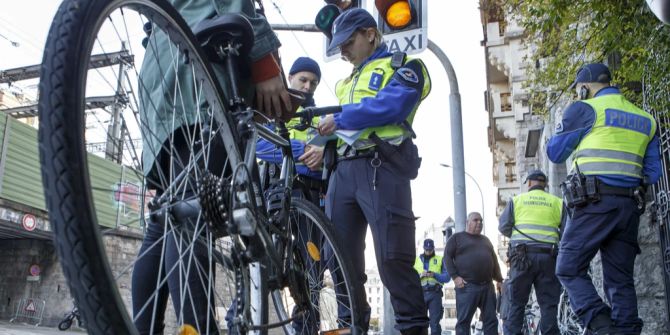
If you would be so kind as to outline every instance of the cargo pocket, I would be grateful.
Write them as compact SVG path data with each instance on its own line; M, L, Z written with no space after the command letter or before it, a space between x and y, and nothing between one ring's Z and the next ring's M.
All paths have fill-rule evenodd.
M503 280L503 285L502 292L497 302L498 311L502 320L508 320L510 312L510 308L512 304L512 289L511 284L509 279Z
M415 218L411 210L388 206L387 211L388 228L386 234L386 238L387 246L386 255L388 259L404 260L413 261L416 256L415 251L414 239L415 235Z

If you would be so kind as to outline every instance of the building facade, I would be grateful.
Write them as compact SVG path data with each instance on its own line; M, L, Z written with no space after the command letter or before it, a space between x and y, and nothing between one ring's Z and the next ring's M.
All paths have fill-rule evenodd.
M561 197L559 185L567 175L566 165L550 163L546 155L546 143L554 131L556 122L561 120L563 110L571 101L567 99L559 100L551 106L548 116L534 115L525 86L527 69L531 66L542 66L542 64L530 64L524 60L531 46L525 45L523 28L492 1L480 0L480 8L484 39L482 43L484 48L487 76L487 88L485 92L486 108L489 118L488 138L493 160L492 179L498 189L497 212L499 216L509 200L515 195L527 190L521 184L529 170L542 169L549 177L548 192ZM659 242L659 226L654 224L652 209L647 211L641 218L638 241L642 252L636 259L635 275L639 314L645 323L643 334L669 334L666 290L663 284L664 271L662 254ZM602 295L602 271L598 255L592 264L592 276ZM502 259L506 259L507 238L500 236L498 253ZM549 96L557 97L550 92Z

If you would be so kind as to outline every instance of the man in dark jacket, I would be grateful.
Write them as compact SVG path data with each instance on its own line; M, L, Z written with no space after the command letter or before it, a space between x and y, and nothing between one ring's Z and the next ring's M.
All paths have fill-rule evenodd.
M467 218L466 230L455 234L448 239L445 251L445 261L447 270L455 284L457 317L456 335L470 335L470 324L477 307L481 311L485 335L498 335L498 323L496 315L496 298L492 281L496 280L498 287L503 280L495 252L489 239L481 234L483 223L481 213L471 212Z

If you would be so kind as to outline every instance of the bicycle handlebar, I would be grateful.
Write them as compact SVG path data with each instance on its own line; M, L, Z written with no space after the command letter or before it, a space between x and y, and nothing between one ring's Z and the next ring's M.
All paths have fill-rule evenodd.
M342 111L342 107L338 105L338 106L314 107L309 107L302 110L301 112L297 112L294 116L303 118L310 119L317 116L323 116L338 113Z

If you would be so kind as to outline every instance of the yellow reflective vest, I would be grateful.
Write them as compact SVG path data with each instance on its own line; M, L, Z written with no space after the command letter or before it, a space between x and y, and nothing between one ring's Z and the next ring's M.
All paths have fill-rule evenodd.
M395 71L391 65L391 57L384 57L369 61L360 69L356 70L348 77L337 82L335 91L340 105L346 104L359 103L363 98L376 96L379 91L388 84ZM357 140L353 146L357 149L362 149L374 146L373 142L368 139L370 134L374 131L381 138L393 144L399 144L406 138L411 136L410 132L405 126L397 124L391 124L382 126L366 128ZM427 71L425 65L421 62L424 79L424 86L422 90L421 101L430 93L431 87L431 82ZM382 79L378 90L372 89L368 85L374 75ZM419 105L418 103L405 120L411 125ZM338 147L345 143L341 140L338 143Z
M557 197L542 190L537 189L518 195L513 198L514 227L511 237L511 241L535 242L533 239L544 243L557 244L559 239L559 229L561 221L562 209L562 200Z
M594 109L596 116L592 129L580 142L574 153L573 162L573 173L577 172L574 165L578 165L580 172L586 175L622 175L643 178L643 160L647 146L656 132L656 122L651 115L628 101L621 94L609 94L582 101L588 104Z
M428 271L432 272L435 274L440 274L442 271L442 264L443 256L433 255L431 259L429 260L429 264ZM421 256L417 256L414 265L414 269L418 272L419 276L424 270L424 264L422 260L421 261ZM429 285L433 285L440 284L438 280L433 277L425 277L421 279L421 286Z

